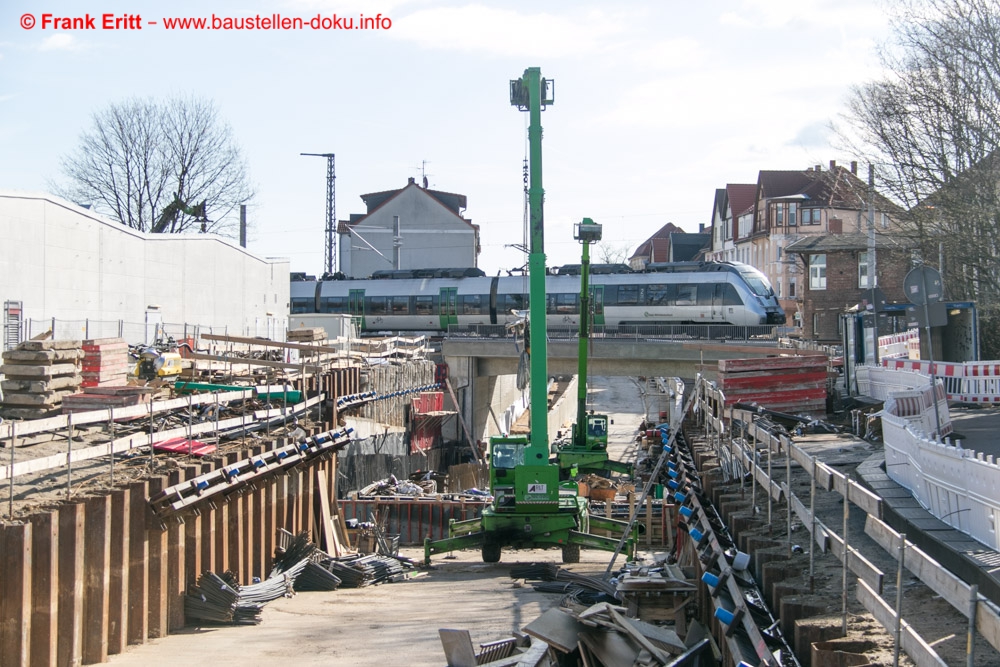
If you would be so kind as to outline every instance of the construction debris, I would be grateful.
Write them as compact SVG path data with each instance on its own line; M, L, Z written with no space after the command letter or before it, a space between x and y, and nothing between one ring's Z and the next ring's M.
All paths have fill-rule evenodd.
M91 386L80 393L64 396L62 403L62 414L85 412L96 410L134 406L144 402L146 398L154 390L146 387L124 386Z
M290 329L287 332L287 340L290 342L321 342L326 341L328 337L325 329L321 327L302 327L304 328Z

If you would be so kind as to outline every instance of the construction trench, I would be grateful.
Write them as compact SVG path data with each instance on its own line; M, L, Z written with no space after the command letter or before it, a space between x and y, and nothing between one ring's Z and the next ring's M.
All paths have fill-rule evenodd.
M359 368L336 369L291 381L304 400L329 392L324 419L289 420L290 411L264 409L266 425L256 432L236 426L233 441L203 459L134 447L114 457L88 457L73 466L16 475L14 514L1 531L0 665L99 664L135 645L186 630L185 599L205 572L233 573L234 583L248 588L271 573L276 548L305 532L332 557L357 558L355 551L378 554L387 536L397 536L402 553L415 555L424 538L446 536L449 521L469 518L482 508L483 500L446 492L417 500L398 496L345 497L344 468L364 468L355 485L401 471L399 457L376 453L388 434L369 436L367 449L346 432L339 412L380 411L382 420L399 418L405 396L374 402L362 398L379 383L399 387L434 383L433 363L417 361L372 368L364 389ZM632 643L620 654L607 654L590 639L569 642L552 635L552 625L580 624L587 607L569 602L554 616L559 597L535 621L522 623L539 664L568 664L583 652L600 664L632 664L641 657L651 664L857 664L892 664L893 634L866 610L878 594L891 605L895 588L895 560L867 534L896 535L878 522L874 497L841 473L865 462L872 446L842 433L796 437L794 448L779 436L769 436L751 415L727 423L707 387L701 387L693 415L672 443L666 430L653 428L671 399L665 381L643 384L646 418L622 429L638 433L650 467L661 460L663 472L644 497L642 486L619 485L618 493L591 503L591 511L625 519L633 517L645 528L639 547L648 565L618 579L620 612L598 610L600 627L611 628ZM942 661L902 656L900 664L965 664L966 621L915 579L905 580L907 629ZM448 489L476 486L476 464L458 464L444 450L432 449L406 464L407 469L450 470ZM840 529L844 508L837 489L850 488L848 631L844 636ZM973 665L1000 664L1000 655L980 637ZM577 584L601 588L593 558ZM448 566L446 561L406 585L419 588ZM347 528L350 519L366 520L380 516L376 530ZM56 443L76 454L82 450L64 428ZM665 625L658 631L630 624L613 614ZM135 437L147 437L148 416L138 417ZM183 397L175 410L182 429L189 405ZM814 503L817 525L801 518ZM811 467L819 489L810 486L810 456L817 457ZM756 451L756 466L738 455ZM425 634L434 636L435 623L428 619ZM741 432L728 424L756 424ZM512 565L497 564L500 573L513 572ZM81 415L75 429L90 430ZM811 550L810 532L821 537ZM706 658L709 647L722 661ZM792 498L791 522L785 509ZM470 582L482 572L465 574ZM198 436L211 441L211 430Z

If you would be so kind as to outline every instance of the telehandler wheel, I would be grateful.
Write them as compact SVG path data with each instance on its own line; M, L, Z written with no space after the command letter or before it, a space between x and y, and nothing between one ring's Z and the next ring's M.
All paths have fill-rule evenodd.
M564 544L562 547L562 562L567 564L572 563L579 563L580 559L580 545L576 544Z
M501 546L499 543L489 542L484 542L482 548L482 559L484 563L498 563L501 559Z

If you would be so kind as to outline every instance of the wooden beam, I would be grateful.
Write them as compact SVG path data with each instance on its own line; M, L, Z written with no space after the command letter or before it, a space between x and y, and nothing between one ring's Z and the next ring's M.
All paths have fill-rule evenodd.
M146 502L145 513L149 548L148 559L149 568L148 636L152 638L161 638L167 636L169 627L168 602L169 598L168 579L168 534ZM154 496L167 486L165 477L154 477L149 480L149 495Z
M118 489L111 493L110 554L110 577L108 627L108 654L119 654L126 649L128 642L129 578L130 562L130 519L131 509L128 490Z
M230 342L270 348L287 349L292 349L319 352L338 355L345 355L342 349L325 345L310 345L306 343L286 342L273 341L255 338L232 336L216 334L201 334L201 339L223 342Z
M68 414L42 419L17 422L16 431L18 438L29 435L68 428ZM74 427L107 422L111 417L109 409L103 409L72 414ZM149 415L150 408L148 402L134 406L114 408L114 414L116 421ZM218 399L221 404L255 397L255 389L249 388L245 390L228 392L221 392ZM153 414L189 406L186 397L153 403ZM216 402L216 394L200 394L192 397L192 405L199 405ZM11 422L0 424L0 439L11 439L11 429L15 428Z
M32 525L28 523L2 526L0 540L0 571L4 580L0 595L0 664L21 667L27 667L32 664L31 655L32 587Z
M83 660L85 664L107 662L108 652L110 565L111 545L109 531L111 516L111 498L105 495L88 498L85 503L84 554L84 605Z
M313 373L319 373L323 371L324 367L320 365L296 363L297 364L257 359L251 359L201 353L190 353L189 358L200 360L217 361L231 363L235 366L260 366L265 367L307 371Z
M907 541L904 558L904 567L965 616L968 617L971 597L971 587L946 569L911 542ZM980 596L976 606L976 628L994 648L1000 649L1000 614ZM866 519L865 533L878 543L889 555L898 560L898 549L900 542L900 535L887 524L877 518L870 516Z
M57 663L59 574L59 543L58 514L54 512L45 512L31 517L32 533L32 601L31 644L30 655L32 664L41 667L55 667Z
M920 637L906 621L902 619L901 626L901 644L902 648L918 667L948 667L929 644ZM896 615L894 610L863 580L859 580L857 588L857 598L885 629L890 632L894 631Z
M174 631L183 628L185 624L184 601L186 590L186 575L185 571L186 559L185 539L186 533L184 525L175 520L170 522L167 532L167 585L168 631ZM181 482L181 470L173 470L168 477L168 485L173 486Z
M184 545L185 559L184 572L185 576L182 582L185 588L196 581L198 576L204 571L202 564L202 515L194 513L190 513L185 516L185 522L183 528L185 535ZM201 466L185 466L183 470L185 480L191 480L201 474Z
M128 644L141 644L146 642L148 635L148 609L149 599L148 595L149 579L148 559L149 547L147 526L146 528L148 487L146 482L136 482L129 485L127 492L129 544L128 553L128 611L127 640Z
M82 658L83 605L84 599L84 524L85 509L83 503L74 503L61 506L58 511L59 519L59 596L57 665L80 665Z

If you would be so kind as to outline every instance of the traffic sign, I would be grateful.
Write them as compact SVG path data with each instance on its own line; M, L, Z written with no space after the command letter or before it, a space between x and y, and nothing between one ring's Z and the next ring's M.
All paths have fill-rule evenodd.
M943 286L940 272L930 266L918 266L908 272L904 280L904 292L907 299L913 304L920 305L941 301L943 297Z

